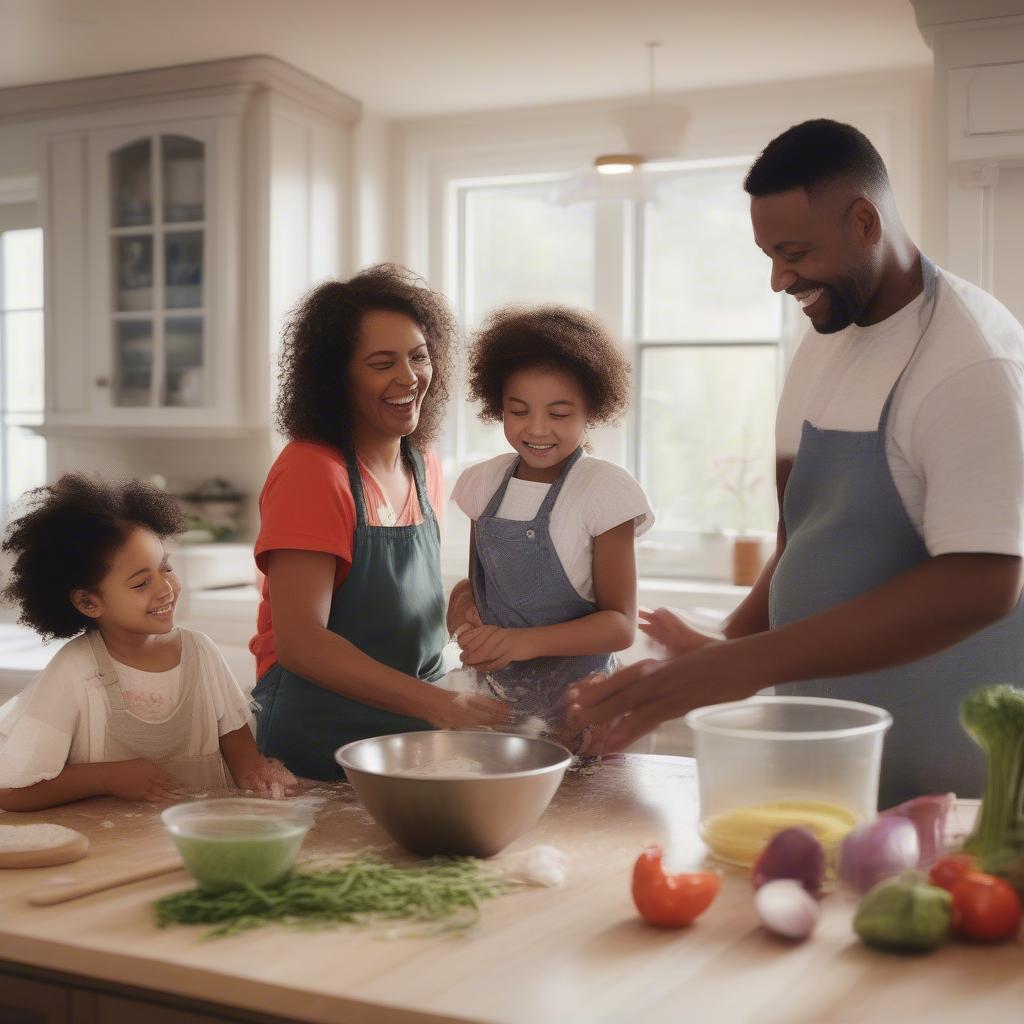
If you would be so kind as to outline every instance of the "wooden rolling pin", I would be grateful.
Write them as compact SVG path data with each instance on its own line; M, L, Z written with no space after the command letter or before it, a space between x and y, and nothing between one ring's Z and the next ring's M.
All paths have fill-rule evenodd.
M28 897L28 903L37 906L46 906L61 903L128 884L185 869L179 857L175 855L163 858L137 868L83 881L76 879L70 879L66 882L54 880L31 891Z

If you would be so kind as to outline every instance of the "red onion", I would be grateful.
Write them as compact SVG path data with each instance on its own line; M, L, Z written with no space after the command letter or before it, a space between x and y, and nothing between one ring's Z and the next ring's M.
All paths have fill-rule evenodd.
M775 879L760 887L755 896L755 909L762 924L771 931L787 938L801 940L807 938L817 926L821 911L819 903L798 881L789 879Z
M826 859L824 851L816 836L807 828L795 827L778 832L769 841L753 866L751 880L756 891L768 882L779 879L791 879L797 881L811 894L817 895L821 888L826 868Z
M880 817L857 828L847 835L841 846L839 875L862 895L880 881L917 866L920 853L918 835L913 822L906 818L893 815Z
M914 798L882 812L882 816L899 816L909 819L917 829L920 851L919 862L917 866L924 869L929 867L943 854L945 846L945 831L947 817L955 802L955 793L923 796Z

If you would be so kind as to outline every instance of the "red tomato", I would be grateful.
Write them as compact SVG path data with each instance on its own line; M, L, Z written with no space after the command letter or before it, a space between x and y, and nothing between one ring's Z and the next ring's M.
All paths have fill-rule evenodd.
M663 852L659 846L651 846L644 850L636 861L633 874L632 893L635 904L642 917L651 924L666 927L679 927L690 923L711 905L721 886L721 874L711 871L669 875L665 873L662 863Z
M1006 940L1015 936L1019 928L1021 917L1021 906L1020 899L1014 887L1002 879L979 872L973 872L965 875L951 890L952 904L951 926L954 933L974 941L993 942Z
M951 892L954 885L969 873L978 871L977 859L972 855L963 853L944 856L933 864L929 872L929 883Z

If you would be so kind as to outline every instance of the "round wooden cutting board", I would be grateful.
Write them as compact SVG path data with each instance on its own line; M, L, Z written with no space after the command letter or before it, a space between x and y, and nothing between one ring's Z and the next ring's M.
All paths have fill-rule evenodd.
M85 856L89 849L89 841L86 836L72 829L54 825L0 825L0 868L25 868L53 866L73 862Z

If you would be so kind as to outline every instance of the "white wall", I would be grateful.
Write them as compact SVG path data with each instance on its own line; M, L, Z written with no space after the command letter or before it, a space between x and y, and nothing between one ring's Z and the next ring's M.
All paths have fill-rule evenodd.
M583 169L600 152L622 150L623 139L607 115L629 103L611 101L399 122L394 129L391 204L391 252L438 285L445 285L445 237L447 184L454 179L478 176ZM681 160L757 154L772 137L793 124L812 117L830 117L856 125L870 137L887 163L906 226L918 238L925 223L924 188L931 87L931 73L899 71L889 74L762 85L673 95L663 99L685 105L692 115L680 156Z

